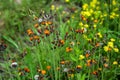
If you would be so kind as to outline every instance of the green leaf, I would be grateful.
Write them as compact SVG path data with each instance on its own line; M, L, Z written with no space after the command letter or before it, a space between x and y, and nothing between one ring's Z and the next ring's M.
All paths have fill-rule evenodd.
M71 54L70 57L73 61L77 61L77 57L76 59L75 56Z
M4 39L10 43L15 47L18 49L20 48L18 46L10 37L6 36L2 36L3 38Z

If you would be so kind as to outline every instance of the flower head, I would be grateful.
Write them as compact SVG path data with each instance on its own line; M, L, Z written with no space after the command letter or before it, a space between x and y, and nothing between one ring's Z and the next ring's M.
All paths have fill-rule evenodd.
M41 70L41 74L44 75L46 74L46 71L45 70Z
M119 63L116 61L114 61L113 64L116 65Z
M81 60L82 60L86 57L84 55L80 55L79 58Z
M117 48L113 48L115 52L119 52L119 49Z

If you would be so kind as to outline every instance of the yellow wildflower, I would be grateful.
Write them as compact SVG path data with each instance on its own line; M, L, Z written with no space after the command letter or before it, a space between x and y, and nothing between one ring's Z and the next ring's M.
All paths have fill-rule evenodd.
M79 22L79 26L83 26L83 23L81 22Z
M116 61L114 61L113 64L116 65L119 63Z
M88 8L88 4L84 4L82 7L84 11L85 10Z
M101 38L102 38L102 34L100 32L98 33L96 34Z
M85 24L84 27L88 28L89 27L88 24Z
M91 17L91 13L89 11L85 11L84 14L89 17L90 15Z
M53 5L51 5L51 10L55 10L55 6Z
M69 0L65 0L66 3L67 1L67 3L71 1Z
M102 47L105 49L103 50L107 52L109 49L109 47L107 46Z
M113 42L116 40L113 38L109 39Z
M85 57L86 56L80 55L79 58L81 60L83 60Z
M89 13L90 11L91 15L93 13L93 9L90 9Z
M93 27L96 28L96 24L94 24Z
M106 46L113 48L114 46L113 42L112 41L108 42L108 45Z
M115 52L119 52L119 49L117 48L113 48Z
M116 5L116 1L114 0L112 2L113 5Z

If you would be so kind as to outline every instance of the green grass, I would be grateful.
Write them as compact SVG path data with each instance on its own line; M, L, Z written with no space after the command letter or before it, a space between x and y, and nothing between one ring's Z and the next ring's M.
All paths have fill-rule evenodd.
M103 0L92 0L75 0L67 2L63 0L55 1L57 0L22 0L21 4L16 3L14 0L7 0L9 1L0 0L0 39L0 80L34 80L35 75L39 75L39 80L81 80L119 80L120 70L120 58L119 54L120 44L120 20L119 16L120 10L119 11L120 4L119 0L115 0L115 6L113 3L114 0L109 0L110 2L107 2ZM45 14L51 15L53 17L44 21L51 21L53 24L47 24L43 25L40 22L37 28L33 26L38 23L38 20L34 20L35 17L39 18L45 16ZM15 62L17 62L17 67L10 67ZM55 9L51 10L52 5L56 6ZM40 16L41 11L46 13ZM34 38L37 36L39 38ZM38 32L41 30L41 33Z

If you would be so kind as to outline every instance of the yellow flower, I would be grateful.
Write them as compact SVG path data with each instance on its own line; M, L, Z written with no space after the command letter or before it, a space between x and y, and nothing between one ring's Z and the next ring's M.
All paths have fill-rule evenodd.
M96 28L96 24L94 24L93 27Z
M116 61L114 61L113 64L116 65L119 63Z
M113 38L109 39L113 42L116 40Z
M116 1L114 0L112 2L113 5L116 5Z
M55 10L55 6L53 5L51 5L51 10Z
M81 22L79 22L79 26L83 26L83 23Z
M96 34L101 38L102 38L102 34L100 32L98 33Z
M88 8L88 4L84 4L82 7L84 11L85 10Z
M79 58L81 60L83 60L85 57L86 56L80 55Z
M71 1L69 0L65 0L66 3L67 1L67 3Z
M85 24L84 27L88 28L89 27L88 24Z
M89 13L90 11L91 15L93 13L93 9L90 9Z
M113 48L115 52L119 52L119 49L117 48Z
M105 49L103 50L107 52L109 49L109 47L107 46L102 47Z
M106 46L113 48L114 46L113 42L112 41L108 42L108 45Z
M90 15L91 17L91 13L89 11L85 11L84 14L89 17Z

